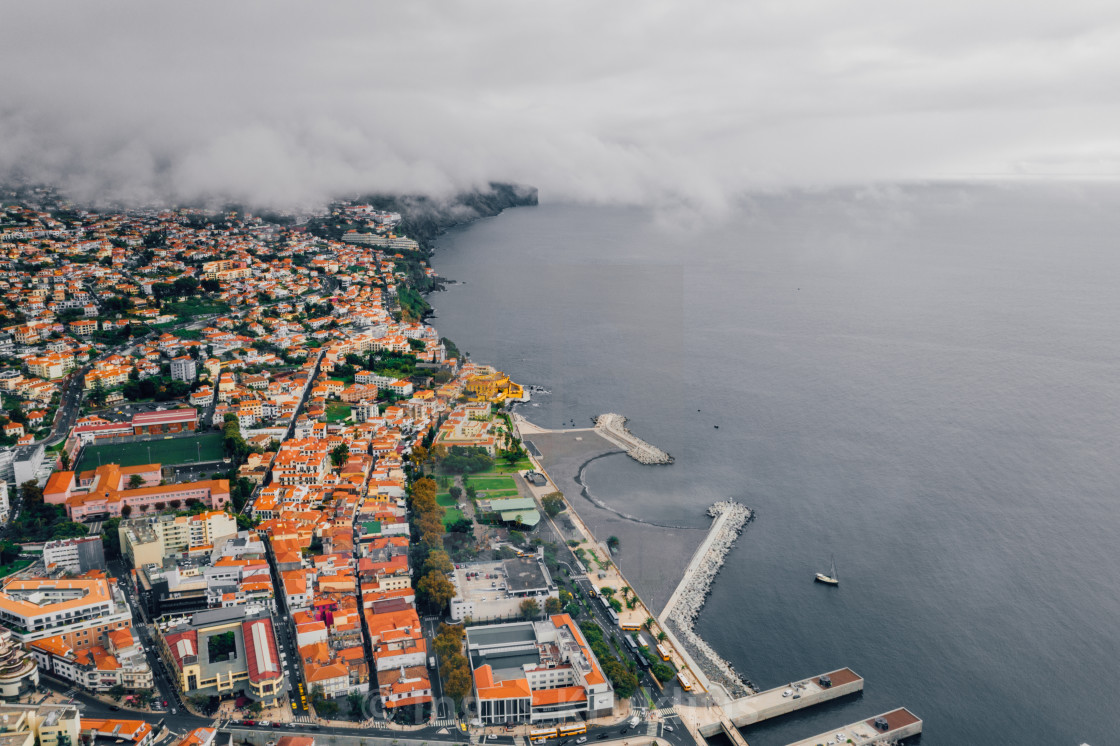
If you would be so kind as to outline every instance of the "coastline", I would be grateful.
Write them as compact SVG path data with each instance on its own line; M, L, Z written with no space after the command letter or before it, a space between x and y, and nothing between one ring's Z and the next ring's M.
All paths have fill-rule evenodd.
M724 702L753 693L754 687L736 672L733 666L696 633L693 626L727 554L746 525L753 517L753 512L731 499L713 504L707 512L713 519L703 539L691 554L683 574L676 576L670 587L674 589L662 611L655 616L680 658L679 667L690 670L703 688L709 691L717 702ZM582 441L586 437L598 436L608 445L620 445L602 435L599 428L553 431L535 425L519 414L516 418L518 436L529 444L531 461L553 486L564 492L545 463L547 456L533 440L531 436L569 436ZM626 521L638 523L651 529L672 529L679 531L685 528L651 523L620 512L590 494L581 473L588 462L620 452L612 449L579 461L576 475L564 475L562 481L577 484L581 495L592 506ZM603 544L569 498L568 511L572 520L594 544ZM619 557L611 557L612 570L633 589L633 583L626 579L618 563ZM565 461L551 465L553 470L564 467ZM643 597L642 604L647 610L651 608ZM574 465L567 462L568 470ZM595 442L589 438L588 446Z
M713 504L707 511L714 519L707 538L694 554L677 589L659 616L659 621L674 632L688 649L693 658L706 663L705 673L713 683L723 689L727 700L755 693L757 689L751 682L740 675L728 661L717 653L695 630L695 623L711 591L712 584L722 568L728 553L745 527L754 517L754 512L731 499Z

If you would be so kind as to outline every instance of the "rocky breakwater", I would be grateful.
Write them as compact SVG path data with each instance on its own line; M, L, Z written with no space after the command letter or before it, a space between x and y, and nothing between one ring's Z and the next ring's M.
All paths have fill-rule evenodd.
M720 656L694 630L695 623L710 591L711 585L724 563L727 554L753 515L747 507L732 500L726 500L712 505L706 512L715 519L708 538L700 547L686 571L686 575L662 615L662 619L708 678L723 687L731 697L745 696L754 692L754 688L737 673L732 665Z
M633 435L626 426L627 418L620 414L614 413L605 413L595 418L595 429L601 436L625 449L628 455L640 463L650 465L672 464L674 459L671 455Z

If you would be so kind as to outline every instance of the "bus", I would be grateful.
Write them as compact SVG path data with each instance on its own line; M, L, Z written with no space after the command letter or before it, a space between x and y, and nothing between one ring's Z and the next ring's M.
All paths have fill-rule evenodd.
M640 654L640 650L638 645L632 636L628 635L625 635L624 638L626 645L631 652L635 654Z
M619 623L619 617L612 607L611 609L608 609L607 613L612 622L617 626Z
M629 622L621 622L619 626L622 630L627 631L640 631L641 625L637 623Z
M600 596L599 599L602 605L605 609L609 611L613 611L613 608L610 603L608 598L605 596Z
M677 673L676 677L682 689L686 691L692 691L692 683L690 677L684 672L682 671Z
M531 743L542 742L557 737L557 728L538 729L530 731L529 740Z
M659 643L656 647L656 651L663 661L669 661L671 656L668 650L664 645Z
M558 737L562 738L576 735L585 734L587 731L587 724L584 722L572 722L574 723L561 724L558 729Z

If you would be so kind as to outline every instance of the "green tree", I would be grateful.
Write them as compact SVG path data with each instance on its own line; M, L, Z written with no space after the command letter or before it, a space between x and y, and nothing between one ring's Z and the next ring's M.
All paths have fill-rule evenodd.
M545 602L545 614L552 615L560 614L563 609L563 604L559 598L549 596Z
M534 599L529 598L522 600L519 607L522 618L528 620L536 619L540 613L540 604Z
M443 550L434 550L429 555L423 566L423 572L428 573L433 572L450 573L454 568L453 564L447 552Z
M128 484L130 489L136 489L142 487L144 483L143 477L138 474L132 474L129 478Z
M611 535L613 536L608 537L607 542L608 549L612 551L617 551L620 546L620 541L617 536Z
M350 692L347 696L347 701L351 715L356 718L361 715L364 702L363 696L358 692Z
M344 441L335 446L330 453L331 462L336 469L340 468L346 461L349 457L350 452L349 447Z
M541 498L541 503L544 510L549 517L554 517L565 509L565 505L563 497L560 492L554 492L546 495Z
M97 407L99 408L104 406L107 396L107 392L102 381L98 378L90 391L89 396L90 401Z
M450 670L446 678L444 685L444 693L454 699L457 707L461 705L462 701L466 695L470 693L472 689L472 682L469 669L464 656L463 661L463 665L453 666Z
M118 702L128 693L124 686L120 684L117 684L108 689L108 695Z
M456 594L454 586L442 572L430 572L423 576L417 585L417 588L430 604L441 612Z

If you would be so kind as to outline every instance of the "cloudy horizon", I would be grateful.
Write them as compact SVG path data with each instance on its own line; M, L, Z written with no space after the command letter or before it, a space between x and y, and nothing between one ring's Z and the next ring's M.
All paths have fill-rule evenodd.
M81 199L188 199L214 196L279 207L320 202L344 193L379 191L448 194L493 180L537 186L543 200L625 204L681 203L719 211L738 194L752 189L887 181L976 178L1120 177L1120 6L1078 1L1035 8L1004 2L946 2L925 8L871 0L845 4L795 0L757 3L473 3L468 5L262 2L225 4L5 3L7 36L0 50L0 177L20 176L59 184Z

